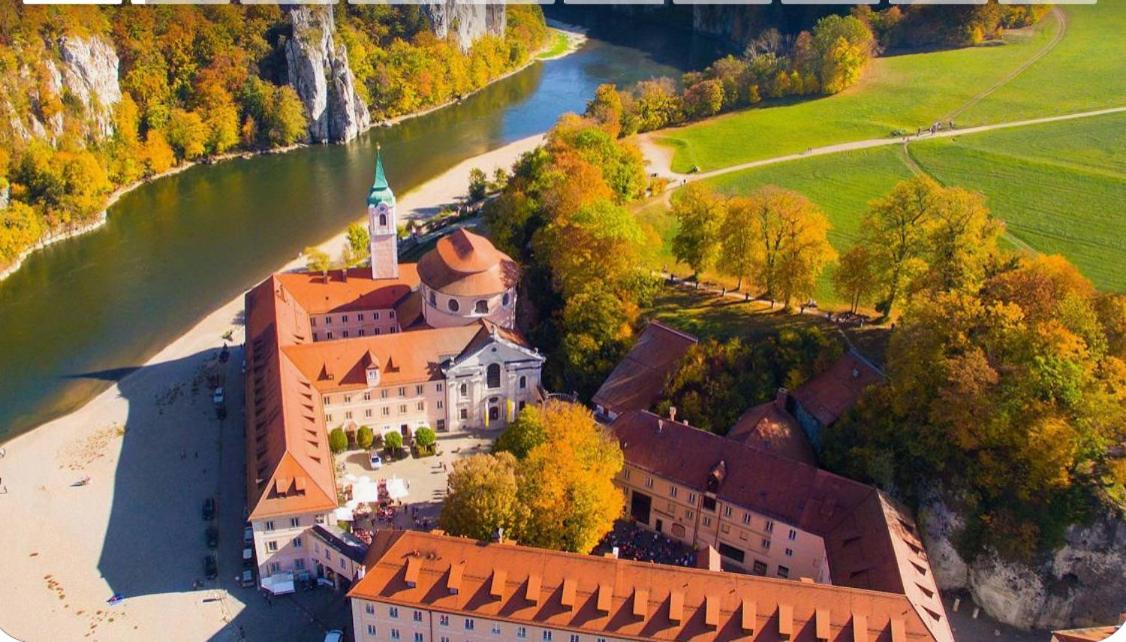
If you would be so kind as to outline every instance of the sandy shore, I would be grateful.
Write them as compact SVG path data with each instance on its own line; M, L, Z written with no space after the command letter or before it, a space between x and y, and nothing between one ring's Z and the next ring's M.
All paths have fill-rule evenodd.
M256 611L264 605L254 590L232 586L238 563L225 564L227 548L238 555L238 529L243 511L239 352L226 365L230 418L222 423L214 418L204 372L229 330L232 345L242 343L241 295L214 311L132 373L106 373L117 383L81 408L4 444L5 454L0 460L0 512L8 522L0 531L0 565L6 572L0 587L0 629L20 640L236 639L235 625L261 631L277 626L277 635L285 637L287 608L270 609L267 616ZM469 170L477 166L490 174L498 167L510 167L519 155L539 145L543 136L531 136L461 163L399 198L399 212L403 220L454 201L466 192ZM192 580L202 575L203 533L199 504L208 494L220 497L220 578L202 590L191 590ZM346 241L343 231L318 245L335 256ZM126 601L110 608L105 602L115 591L125 593ZM277 269L298 269L304 261L299 257ZM75 488L72 483L88 475L90 484Z

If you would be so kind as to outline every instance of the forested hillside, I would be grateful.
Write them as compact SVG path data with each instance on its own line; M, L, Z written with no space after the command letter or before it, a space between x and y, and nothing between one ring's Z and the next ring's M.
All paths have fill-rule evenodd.
M489 23L472 32L463 28L471 16L447 15L445 5L392 7L378 6L283 10L276 6L32 7L6 1L0 4L0 209L0 270L48 233L71 229L95 219L114 189L166 171L179 164L232 152L271 149L310 140L341 140L355 135L371 121L405 114L438 105L475 90L528 61L546 39L546 29L539 7L517 6L481 18ZM333 87L325 88L325 75L331 85L343 76L353 85L362 119L351 122L347 135L320 136L313 120L324 109L325 95L333 96ZM305 84L293 68L300 64L316 76Z

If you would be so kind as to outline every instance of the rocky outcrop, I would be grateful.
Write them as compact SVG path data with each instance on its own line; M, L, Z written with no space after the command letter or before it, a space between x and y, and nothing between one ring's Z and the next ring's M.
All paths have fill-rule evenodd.
M3 83L5 102L3 106L10 130L14 136L25 141L40 138L55 142L64 132L68 118L77 120L81 130L95 140L111 136L114 130L113 112L122 95L119 83L119 59L111 43L99 37L82 38L63 35L58 41L48 46L49 55L35 70L23 64L16 74ZM26 97L30 109L16 111L9 102L16 91ZM70 105L65 109L58 107L64 101Z
M305 106L308 121L309 141L315 143L348 141L360 134L370 125L370 116L366 105L356 90L356 81L348 63L346 50L343 44L335 42L332 6L317 7L301 6L289 11L293 32L285 47L289 83L296 91Z
M764 10L760 7L731 4L693 4L692 25L694 32L715 38L740 48L746 45L769 26Z
M1067 531L1064 544L1037 565L1033 566L1003 560L995 552L985 552L969 563L959 555L954 545L954 539L962 528L962 519L938 498L932 498L922 508L919 514L931 566L941 590L968 590L976 604L996 620L1024 629L1059 629L1100 624L1116 621L1123 606L1122 597L1126 595L1126 523L1121 516L1108 514L1087 525L1073 525Z
M485 35L504 36L506 24L506 13L504 4L475 4L452 0L445 0L441 2L423 4L423 10L430 22L434 33L439 39L444 39L453 33L462 52L468 51L472 44Z

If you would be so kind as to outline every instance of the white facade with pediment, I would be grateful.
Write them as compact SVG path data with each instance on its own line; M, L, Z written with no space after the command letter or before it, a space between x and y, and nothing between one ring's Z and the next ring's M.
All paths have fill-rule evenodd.
M512 421L524 406L539 400L540 374L545 358L537 352L494 334L491 340L472 352L464 353L443 368L446 378L448 425L452 431L460 431L501 427Z

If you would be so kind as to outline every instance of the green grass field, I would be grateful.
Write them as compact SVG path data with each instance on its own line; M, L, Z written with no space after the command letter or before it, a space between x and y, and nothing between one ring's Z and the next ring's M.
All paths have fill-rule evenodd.
M1126 104L1126 79L1123 75L1122 61L1126 58L1126 39L1121 38L1126 29L1126 3L1104 1L1095 5L1066 7L1067 27L1063 39L1051 52L959 117L965 124L981 124L1025 119L1057 114L1086 111Z
M1061 41L1052 44L1062 25L1052 13L1034 28L1006 34L1005 44L877 58L872 62L861 84L835 96L737 112L664 133L660 140L674 149L673 170L685 173L695 166L707 170L800 151L806 148L887 136L895 129L911 131L962 110L955 120L960 126L1000 122L1126 105L1126 81L1121 72L1121 62L1126 56L1126 45L1120 34L1126 29L1126 3L1066 8L1067 26ZM1045 50L1046 54L1014 77L1009 77ZM1003 82L985 97L979 95Z
M569 40L566 34L562 31L555 29L549 29L549 36L551 43L549 47L536 56L539 59L550 59L559 56L568 50L569 44Z
M1103 290L1126 291L1126 217L1121 214L1126 194L1126 113L1094 118L1004 130L910 144L908 151L921 169L946 185L958 185L983 192L994 215L1005 221L1014 244L1046 253L1061 253L1070 259ZM708 184L727 194L742 194L770 183L801 192L821 207L831 221L830 242L841 252L853 244L868 202L887 193L895 183L913 175L902 147L896 146L817 157L729 174L709 180ZM639 221L661 246L652 256L653 267L670 267L684 275L689 268L676 264L668 248L677 225L663 205L656 202L638 210ZM815 296L823 305L836 302L826 270ZM709 272L703 278L731 285L732 281Z

